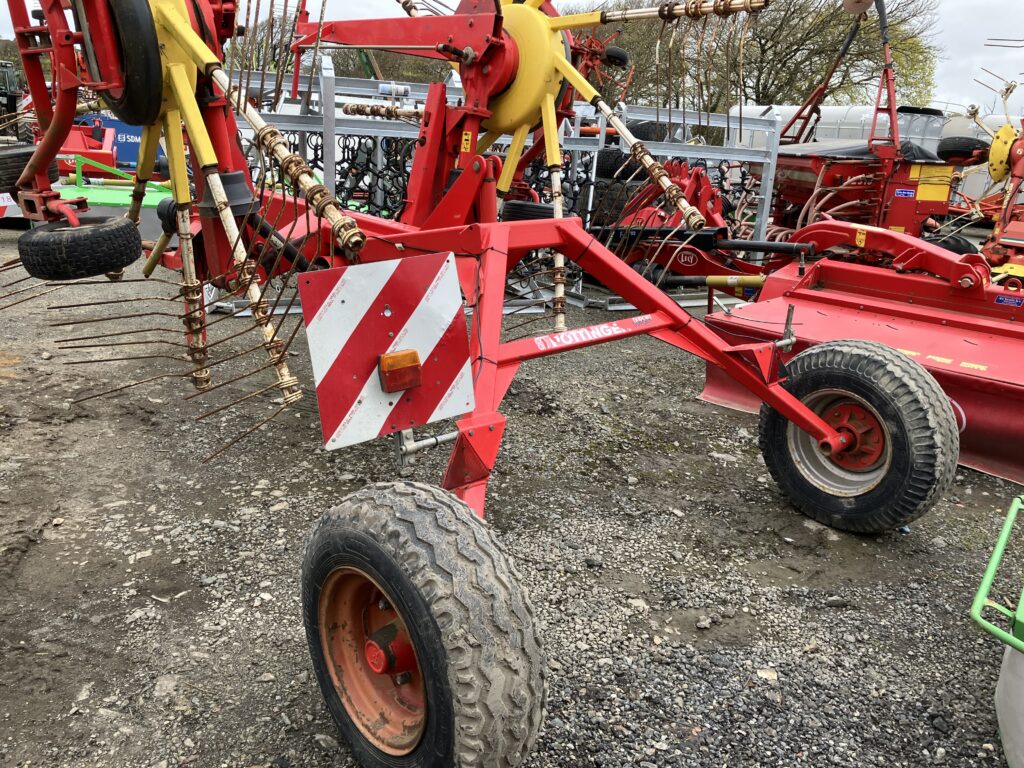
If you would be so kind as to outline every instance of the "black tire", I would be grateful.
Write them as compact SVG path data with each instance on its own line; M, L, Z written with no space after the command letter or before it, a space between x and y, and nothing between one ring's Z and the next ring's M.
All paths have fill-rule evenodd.
M544 713L544 662L530 602L519 584L519 575L498 544L492 532L462 501L442 490L420 483L398 482L372 484L347 497L316 524L307 543L302 569L302 599L304 622L314 670L330 712L358 763L365 768L445 768L456 765L477 768L510 768L523 764L533 747ZM321 598L332 574L353 572L371 578L407 627L423 682L426 716L419 741L405 755L389 755L376 746L355 723L332 680L333 661L326 658L320 624ZM322 630L332 643L345 628L337 624Z
M16 123L15 132L18 141L28 144L34 144L35 135L33 129L26 120L20 120Z
M785 388L826 418L852 403L872 413L881 429L883 452L875 465L851 472L817 450L816 441L765 403L760 412L760 448L769 471L785 496L804 514L833 528L860 533L876 533L904 526L927 512L943 495L954 479L959 451L959 435L950 401L930 373L905 355L878 343L852 340L827 342L810 348L789 361Z
M601 61L608 66L619 68L627 68L631 62L631 57L627 51L617 46L607 46Z
M594 202L590 220L590 227L608 227L613 226L620 220L623 208L647 183L647 178L645 174L642 180L630 182L616 180L610 181L601 180L595 187Z
M944 163L960 166L968 166L977 165L988 161L988 152L990 148L990 142L975 137L959 136L950 136L940 140L936 154Z
M627 126L637 139L644 142L659 141L665 141L667 134L667 125L651 120L645 120L641 121L627 121Z
M159 117L162 105L163 85L163 74L160 56L160 47L151 10L147 0L108 0L116 31L120 58L120 67L124 80L123 88L117 91L99 91L101 98L118 118L132 125L146 125L155 122ZM91 35L86 35L86 57L93 78L102 79L91 63L96 60L91 48Z
M922 237L925 241L939 246L954 253L963 255L972 254L976 254L980 252L977 246L966 238L960 235L954 234L946 235L937 234Z
M632 176L640 167L639 163L630 156L623 153L616 147L607 147L598 151L596 162L596 176L600 179L614 179L624 181ZM641 174L637 174L635 178L639 178Z
M31 276L46 280L73 280L118 272L138 259L142 252L141 238L136 224L123 217L105 219L93 217L82 217L80 227L71 227L64 221L36 227L20 236L17 245L22 264Z
M554 209L552 204L515 200L510 200L503 203L501 218L504 222L545 219L554 218Z
M17 200L18 190L16 183L27 165L35 150L35 145L27 144L0 148L0 192L10 194ZM58 171L55 159L48 168L48 177L52 183L58 181Z

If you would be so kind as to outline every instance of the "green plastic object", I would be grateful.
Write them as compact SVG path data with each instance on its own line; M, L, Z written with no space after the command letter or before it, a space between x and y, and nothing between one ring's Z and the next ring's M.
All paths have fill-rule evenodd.
M99 181L92 184L62 184L58 189L62 199L70 199L85 197L91 207L119 207L128 208L131 203L132 187L107 185ZM98 168L122 179L130 180L134 178L132 174L80 155L75 155L75 175L78 180L83 179L83 167L88 166ZM147 193L143 201L143 208L155 208L162 199L171 196L171 190L164 186L150 181L147 185Z
M1015 611L993 600L989 596L1017 517L1024 504L1024 497L1018 497L1011 506L971 609L971 618L984 630L1015 650L1024 653L1024 589ZM987 608L1001 616L1004 624L1008 624L1008 629L993 623L983 616Z

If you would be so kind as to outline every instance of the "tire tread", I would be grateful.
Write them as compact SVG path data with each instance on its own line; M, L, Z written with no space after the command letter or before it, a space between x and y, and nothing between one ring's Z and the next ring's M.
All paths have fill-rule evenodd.
M773 448L767 423L775 412L766 404L761 407L759 445L769 471L783 493L794 506L820 522L855 532L874 533L907 525L922 516L940 500L954 480L959 453L959 435L947 397L938 383L927 370L903 354L882 344L859 340L840 340L814 346L792 359L788 365L790 377L817 371L846 371L873 382L882 389L891 393L904 418L908 438L913 450L912 471L904 493L886 506L855 518L838 519L821 509L809 508L787 490L788 484L777 461L770 455Z
M306 562L310 562L309 548L324 540L322 528L340 525L366 531L388 550L420 591L442 631L456 723L456 758L459 768L514 768L523 764L533 747L542 722L545 697L543 652L537 634L535 612L524 589L519 586L520 575L488 526L461 500L438 488L420 483L406 481L368 485L322 516L307 544Z

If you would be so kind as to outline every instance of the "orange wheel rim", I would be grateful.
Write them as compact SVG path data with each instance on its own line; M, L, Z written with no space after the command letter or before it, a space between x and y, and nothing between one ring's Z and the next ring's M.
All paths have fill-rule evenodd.
M320 640L327 667L335 689L350 718L366 739L381 751L394 756L408 755L421 741L426 721L427 709L423 677L404 618L399 614L387 593L368 575L355 568L338 568L329 575L320 593L318 611Z

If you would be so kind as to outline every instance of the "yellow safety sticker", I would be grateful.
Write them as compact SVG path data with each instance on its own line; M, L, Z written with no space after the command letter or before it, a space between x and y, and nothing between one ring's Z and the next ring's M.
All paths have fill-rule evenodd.
M466 153L472 151L472 142L473 136L472 132L468 131L463 131L462 135L461 148L461 152Z
M866 245L867 237L867 231L861 228L857 228L856 232L855 241L857 247L863 247Z

